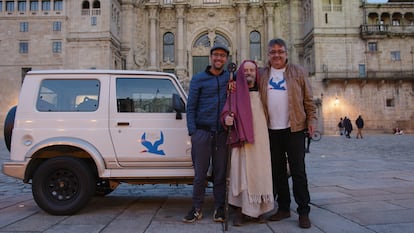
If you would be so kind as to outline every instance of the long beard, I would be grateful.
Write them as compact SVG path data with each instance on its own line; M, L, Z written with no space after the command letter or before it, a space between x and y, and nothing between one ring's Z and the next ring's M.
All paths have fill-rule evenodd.
M249 86L254 86L255 80L255 78L251 76L247 76L246 79Z

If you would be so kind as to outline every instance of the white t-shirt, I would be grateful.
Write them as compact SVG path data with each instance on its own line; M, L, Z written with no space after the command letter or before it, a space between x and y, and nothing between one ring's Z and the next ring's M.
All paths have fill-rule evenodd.
M270 76L268 84L268 91L267 96L268 100L269 126L270 129L285 129L290 127L288 105L288 92L287 88L286 81L283 74L286 68L281 69L277 69L271 68Z

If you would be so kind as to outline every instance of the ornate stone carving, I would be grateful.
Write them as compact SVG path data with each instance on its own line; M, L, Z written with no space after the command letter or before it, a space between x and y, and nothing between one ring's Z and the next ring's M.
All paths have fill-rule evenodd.
M146 47L146 43L143 41L142 41L138 43L136 48L133 53L134 62L138 69L144 69L147 65L147 58Z

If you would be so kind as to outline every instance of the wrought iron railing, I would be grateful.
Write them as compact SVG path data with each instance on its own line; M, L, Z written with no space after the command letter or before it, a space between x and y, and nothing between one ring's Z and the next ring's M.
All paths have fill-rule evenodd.
M325 79L353 79L357 78L366 79L413 79L414 81L414 71L368 71L365 73L360 73L357 71L351 71L347 72L343 71L337 72L331 71L333 72L325 72L323 76L324 76Z
M362 35L382 34L389 34L387 33L396 34L414 34L414 25L398 25L378 24L365 24L360 26Z

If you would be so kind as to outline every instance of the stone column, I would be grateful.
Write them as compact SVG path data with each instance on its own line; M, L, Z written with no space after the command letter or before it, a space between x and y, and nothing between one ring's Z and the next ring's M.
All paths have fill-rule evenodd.
M157 6L149 6L149 12L150 28L149 47L149 53L150 59L149 57L150 63L148 69L148 70L152 70L156 71L157 69L157 45L156 26L158 15Z
M267 28L267 32L266 45L269 40L274 38L275 37L273 28L274 28L274 8L274 4L272 3L270 4L265 4L264 9L265 7L266 20Z
M177 70L180 70L185 69L184 62L185 53L184 46L185 39L184 38L184 5L176 5L177 28L177 40L176 38L177 46Z
M136 40L136 17L133 17L135 8L133 4L127 3L122 5L122 13L123 17L121 18L122 22L121 24L123 28L122 32L121 51L122 57L126 58L126 69L137 69L141 68L134 64L134 54L135 50L134 47L134 43Z
M238 6L239 13L240 41L240 52L239 57L240 55L240 61L247 59L249 59L248 48L248 40L249 36L246 31L246 26L247 10L247 6L244 4L242 4Z

